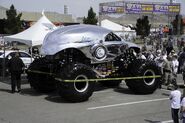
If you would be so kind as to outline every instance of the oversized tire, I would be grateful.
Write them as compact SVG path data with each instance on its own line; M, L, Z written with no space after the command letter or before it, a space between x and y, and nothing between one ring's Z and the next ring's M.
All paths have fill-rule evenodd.
M160 69L158 67L154 61L147 61L139 59L137 59L134 61L128 67L128 76L134 77L141 76L152 76L161 75ZM160 83L160 78L144 78L142 79L137 79L125 80L126 83L129 88L133 91L137 93L144 94L148 94L152 93L159 87Z
M92 79L96 78L96 74L90 68L83 64L70 64L65 67L61 68L59 77L63 79L64 80L74 80L74 82L59 82L57 88L58 86L58 91L60 96L65 99L71 102L80 102L88 100L89 98L92 94L94 90L95 86L95 81L88 81L88 79ZM75 80L79 80L82 79L86 81L80 82L75 82Z
M28 82L29 82L31 87L37 91L40 92L50 92L56 90L56 82L54 78L50 75L48 74L49 72L49 67L48 69L44 58L39 58L41 59L37 59L32 62L29 67L27 71L28 78Z

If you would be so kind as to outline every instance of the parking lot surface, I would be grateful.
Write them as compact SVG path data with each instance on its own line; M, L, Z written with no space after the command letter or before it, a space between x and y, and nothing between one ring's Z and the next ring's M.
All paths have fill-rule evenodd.
M19 93L12 94L10 90L10 86L9 81L0 82L0 123L55 123L172 123L170 109L169 93L170 91L165 89L165 86L163 89L159 89L152 94L146 95L137 95L130 91L123 82L118 88L106 88L97 83L97 89L93 94L88 101L79 103L70 103L64 100L55 92L45 94L36 92L30 88L29 84L27 83L22 84L22 91L19 95ZM181 77L178 77L178 82L182 82ZM182 87L180 90L182 91Z

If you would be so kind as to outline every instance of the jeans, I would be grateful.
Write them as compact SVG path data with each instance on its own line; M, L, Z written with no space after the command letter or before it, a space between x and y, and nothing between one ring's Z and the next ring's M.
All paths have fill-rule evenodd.
M21 89L21 76L20 72L12 72L11 75L11 84L12 92L15 92L15 88L17 87L17 90L20 91Z
M175 109L171 108L172 118L174 123L179 123L179 116L178 115L179 109ZM183 123L184 123L184 119L183 118Z

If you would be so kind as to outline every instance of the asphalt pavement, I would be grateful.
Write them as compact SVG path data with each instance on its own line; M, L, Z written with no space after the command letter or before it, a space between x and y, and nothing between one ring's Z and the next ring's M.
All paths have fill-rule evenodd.
M124 82L119 87L115 88L107 88L97 84L96 90L93 94L88 101L79 103L69 103L64 100L55 92L44 94L46 93L38 93L31 89L25 77L23 77L22 92L18 93L12 94L10 90L10 79L8 78L4 81L0 82L0 123L63 123L172 123L170 111L169 92L164 85L161 89L157 89L153 94L145 95L137 95L128 89ZM183 83L181 75L178 75L177 83L182 87ZM182 91L182 88L179 89Z

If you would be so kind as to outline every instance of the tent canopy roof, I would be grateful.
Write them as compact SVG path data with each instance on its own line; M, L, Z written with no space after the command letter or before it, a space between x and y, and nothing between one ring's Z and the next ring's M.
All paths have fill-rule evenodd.
M101 21L101 27L103 27L113 31L133 31L128 27L126 27L119 24L113 22L107 19L105 19Z
M120 25L109 20L105 19L101 21L101 27L103 27L113 31L123 31L123 27Z
M52 31L52 30L57 27L50 21L49 21L47 17L43 14L43 16L33 25L29 28L19 33L12 35L3 37L6 42L10 42L15 41L23 43L27 45L32 46L42 45L44 38L48 32Z

